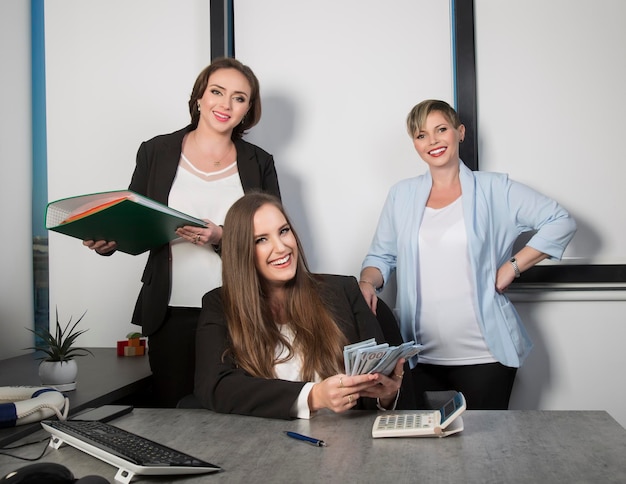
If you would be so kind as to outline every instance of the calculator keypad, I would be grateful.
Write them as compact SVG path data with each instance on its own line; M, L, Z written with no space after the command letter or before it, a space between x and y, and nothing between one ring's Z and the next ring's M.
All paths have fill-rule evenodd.
M438 423L437 416L437 412L417 412L413 413L408 413L384 415L377 416L372 432L372 437L382 437L405 436L432 434L434 428Z

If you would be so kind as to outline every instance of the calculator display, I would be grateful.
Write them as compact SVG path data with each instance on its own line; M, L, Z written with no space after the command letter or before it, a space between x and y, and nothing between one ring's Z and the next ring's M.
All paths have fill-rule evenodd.
M456 396L447 403L440 409L441 415L441 423L445 422L453 413L457 410L459 402L457 400L457 396Z

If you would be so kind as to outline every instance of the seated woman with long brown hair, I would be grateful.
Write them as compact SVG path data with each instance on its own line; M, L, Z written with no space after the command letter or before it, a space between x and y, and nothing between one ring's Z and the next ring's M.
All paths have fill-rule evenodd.
M225 218L222 242L223 286L204 295L197 334L195 392L204 407L219 412L278 418L308 418L324 408L339 413L353 408L390 409L395 407L403 377L403 359L399 360L391 375L373 374L350 376L344 374L343 346L374 337L379 343L384 340L379 324L363 298L355 278L347 276L313 274L308 269L300 241L279 200L270 194L252 193L244 196L232 205Z

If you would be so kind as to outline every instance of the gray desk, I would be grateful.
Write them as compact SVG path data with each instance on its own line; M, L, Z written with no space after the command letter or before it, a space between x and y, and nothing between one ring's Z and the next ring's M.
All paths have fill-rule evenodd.
M344 415L321 415L312 420L285 421L217 414L205 410L153 409L140 408L113 422L118 426L171 446L223 467L224 471L218 474L177 478L135 477L133 483L163 482L188 483L289 482L375 483L382 482L404 483L427 482L456 483L626 483L626 430L604 411L467 411L464 416L465 429L462 433L441 439L436 438L372 439L370 434L375 412L354 411ZM94 473L113 481L116 469L69 446L48 452L44 460L65 464L78 478ZM282 430L291 430L323 439L329 444L324 448L317 448L282 435ZM23 465L20 461L0 455L0 475ZM22 455L37 455L43 443L36 448L19 450Z
M64 393L70 399L70 414L76 413L87 408L94 407L113 402L128 396L145 388L149 383L151 372L147 356L131 357L118 357L115 348L88 348L93 352L94 357L88 355L77 359L79 369L77 379L77 389ZM30 353L20 356L0 361L0 386L42 386L38 374L39 361L34 353ZM39 428L39 424L32 426L22 426L6 429L0 429L0 447Z

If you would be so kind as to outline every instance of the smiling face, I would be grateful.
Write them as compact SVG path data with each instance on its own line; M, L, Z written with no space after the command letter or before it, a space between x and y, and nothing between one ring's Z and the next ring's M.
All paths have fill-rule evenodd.
M413 142L416 150L422 159L432 168L454 166L458 165L459 159L459 153L458 146L460 141L464 138L465 132L465 128L462 124L455 128L449 119L440 111L433 111L427 116L423 125L415 133L413 137Z
M253 221L254 227L255 265L259 276L271 286L282 286L296 276L298 253L297 241L284 215L276 206L269 204L264 204L256 211Z
M200 112L200 124L204 124L210 128L222 133L229 132L240 123L250 107L251 87L245 76L234 68L225 68L217 70L210 75L206 89L202 97L198 100Z

